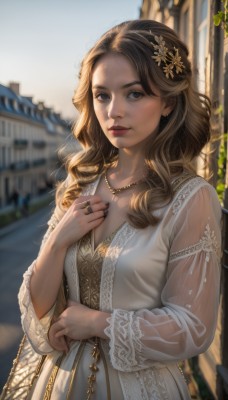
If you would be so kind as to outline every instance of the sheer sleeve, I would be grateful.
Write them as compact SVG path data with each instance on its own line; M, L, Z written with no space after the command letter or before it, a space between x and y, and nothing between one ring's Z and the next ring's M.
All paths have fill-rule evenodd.
M186 359L205 351L213 340L216 326L220 291L220 251L221 243L220 230L221 209L216 193L213 188L206 184L184 203L183 207L174 214L170 238L170 243L166 282L161 294L162 307L150 310L144 309L134 312L116 309L108 320L109 324L105 331L110 340L110 357L114 368L124 371L139 370L150 366L152 362L168 362Z
M23 281L19 291L18 297L21 314L21 319L22 327L35 351L40 354L44 354L52 352L53 350L48 341L48 337L47 335L50 324L51 319L54 311L54 305L52 308L42 319L38 319L33 306L30 294L30 281L36 261L34 261L29 267L27 271L23 274ZM42 247L58 222L56 210L48 222L48 228L44 236L42 241L40 251Z

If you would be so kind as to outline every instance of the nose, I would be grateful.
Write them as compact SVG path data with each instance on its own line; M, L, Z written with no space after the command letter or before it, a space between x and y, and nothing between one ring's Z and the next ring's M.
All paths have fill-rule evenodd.
M124 106L122 100L118 98L112 98L112 99L109 104L108 109L108 117L112 119L120 118L124 116Z

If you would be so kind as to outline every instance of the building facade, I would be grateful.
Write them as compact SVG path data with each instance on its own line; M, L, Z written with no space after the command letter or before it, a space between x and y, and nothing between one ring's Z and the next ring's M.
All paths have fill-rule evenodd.
M60 161L58 157L58 149L65 143L71 132L70 123L62 119L60 114L56 113L51 109L46 107L42 102L35 104L30 97L20 96L20 88L18 83L10 83L9 87L0 85L0 208L5 206L11 202L13 194L15 190L21 194L28 193L32 196L36 196L48 190L59 177L60 167Z
M196 87L199 91L208 95L212 102L213 115L212 122L212 132L215 138L219 136L223 130L223 121L221 115L217 111L220 105L224 103L224 38L223 31L214 25L213 16L221 7L221 1L215 0L143 0L140 13L140 17L144 19L154 19L167 25L176 31L188 47ZM217 162L219 146L219 141L212 143L214 154L209 157L208 162L209 168L200 172L207 179L213 171L213 176L210 181L215 187L217 179Z
M227 122L228 86L224 84L227 82L228 38L224 39L224 32L221 28L214 25L213 17L223 6L223 2L215 0L142 0L140 14L140 18L145 19L152 19L165 24L175 30L186 44L188 48L196 87L199 91L206 94L211 98L212 104L212 135L216 138L227 131ZM214 340L208 351L201 355L193 361L197 366L212 394L212 398L224 400L228 398L228 305L227 295L228 283L228 266L227 262L228 246L228 229L227 225L228 215L228 211L224 209L224 230L223 234L224 238L224 261L222 267L221 304L217 328ZM212 173L211 183L216 187L217 181L217 171L219 147L219 141L215 141L211 146L210 150L214 151L212 156L208 160L209 168L201 172L199 162L199 171L206 179ZM225 196L223 204L228 208ZM223 113L219 112L218 109L222 109Z

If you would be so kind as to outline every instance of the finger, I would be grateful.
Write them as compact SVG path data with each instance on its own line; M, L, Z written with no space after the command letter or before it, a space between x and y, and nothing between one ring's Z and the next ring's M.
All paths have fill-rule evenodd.
M104 220L104 217L101 218L96 220L88 223L88 228L87 232L88 232L94 229L100 225Z
M67 329L65 328L61 330L57 332L56 332L54 336L56 337L54 338L60 338L61 336L65 337L63 336L67 335Z
M57 350L60 351L67 351L68 349L68 344L67 344L64 336L58 337L60 338L55 338L55 336L52 331L51 333L50 331L49 336L49 341L52 347Z
M95 212L94 212L88 215L87 216L87 221L90 223L98 220L102 220L107 216L108 210L103 210Z
M88 201L83 202L77 205L82 209L89 207L90 207L91 202L89 201L91 200L86 200Z
M91 205L90 206L90 202L86 202L86 204L87 204L85 208L85 213L84 211L85 215L92 214L93 213L93 209Z
M94 213L98 211L107 210L108 210L109 206L109 203L107 202L98 202L100 203L96 203L94 204L90 203L90 205L86 206L85 209L86 213L88 214L93 212Z
M67 353L69 349L68 344L67 345L66 341L64 337L60 337L62 338L58 338L55 342L55 344L54 348L59 351L63 351Z

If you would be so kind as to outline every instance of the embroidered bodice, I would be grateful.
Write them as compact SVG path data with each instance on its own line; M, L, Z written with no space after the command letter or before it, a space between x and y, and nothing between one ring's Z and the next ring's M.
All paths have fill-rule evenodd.
M80 302L84 305L93 309L99 310L100 296L100 285L103 261L109 245L114 235L114 233L107 238L94 249L92 232L87 233L80 241L78 246L77 259L78 276L79 280L80 296Z

